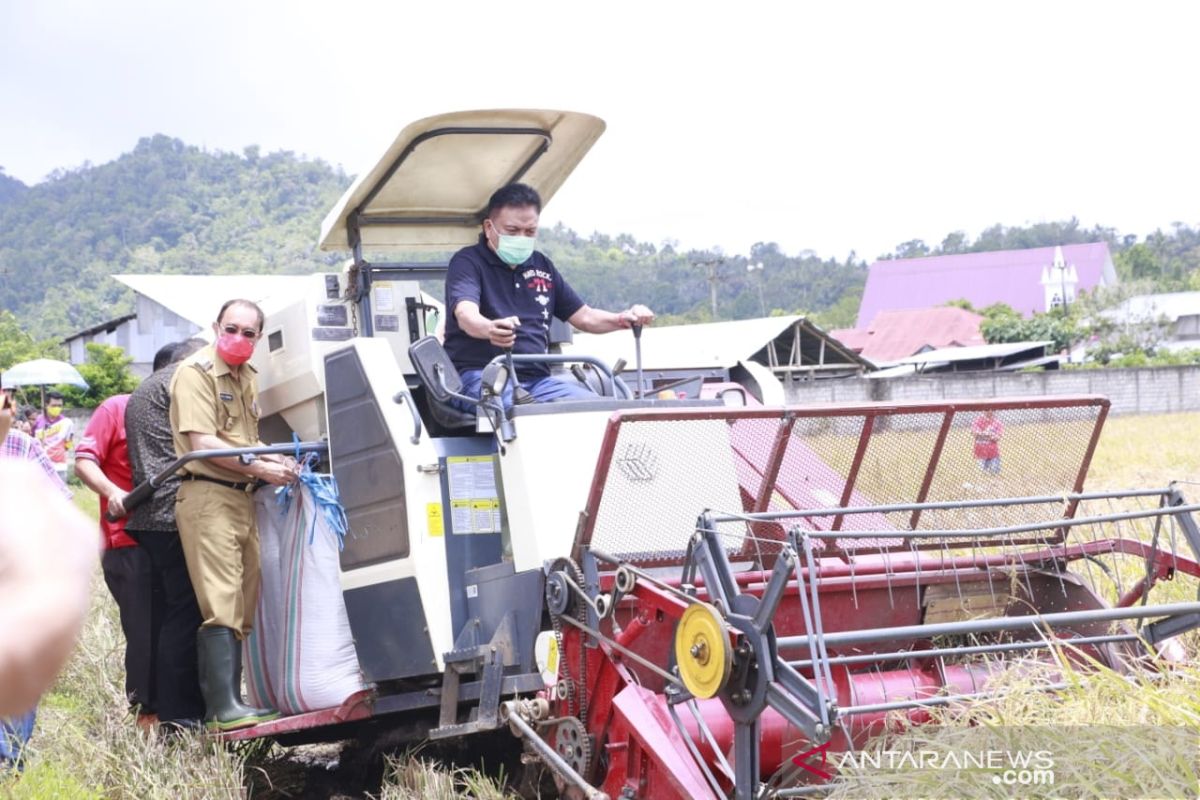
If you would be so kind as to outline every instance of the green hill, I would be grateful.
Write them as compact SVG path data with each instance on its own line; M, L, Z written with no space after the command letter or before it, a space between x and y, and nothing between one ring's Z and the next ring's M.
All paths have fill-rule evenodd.
M5 174L4 169L0 166L0 206L1 206L21 196L28 188L24 183Z
M263 156L255 146L240 154L206 151L161 134L140 140L135 149L110 163L57 172L32 188L0 173L0 308L12 310L23 327L38 338L58 337L132 310L132 294L107 276L120 272L194 274L249 273L300 273L337 268L345 256L315 250L320 221L351 179L322 161L304 160L287 151ZM709 269L696 263L717 258L711 253L687 252L601 233L584 236L560 225L543 231L538 241L588 301L600 307L619 308L636 301L646 303L668 319L711 319ZM825 310L845 296L857 297L865 279L864 262L822 260L810 253L789 257L772 244L760 244L747 256L729 256L714 268L720 318L746 318L767 311ZM762 272L747 272L747 263L764 263Z
M0 307L13 310L25 326L37 336L59 336L132 310L132 294L107 277L118 272L200 274L254 272L300 273L326 268L337 259L315 250L316 231L324 213L349 183L348 177L323 162L302 160L287 152L261 156L254 147L240 155L205 151L163 135L140 140L133 151L108 164L58 172L40 184L16 192L0 190L0 250Z
M132 310L132 294L107 276L118 272L196 274L249 273L304 273L337 269L346 255L316 250L320 220L351 181L340 169L284 151L263 155L252 145L240 154L208 151L160 134L140 140L133 150L110 163L57 172L32 187L0 172L0 309L12 311L21 327L38 339L57 338ZM615 309L645 302L667 322L713 320L712 293L717 294L717 319L735 319L774 313L810 312L826 327L852 325L866 276L866 263L852 252L845 260L824 259L807 250L791 256L767 239L743 254L679 250L675 245L640 242L628 234L580 233L562 225L542 229L538 243L590 304ZM1135 279L1148 290L1200 289L1200 231L1179 223L1139 239L1101 226L1086 230L1075 219L1020 227L992 226L973 241L963 231L951 232L939 246L910 239L883 259L1106 240L1123 281Z

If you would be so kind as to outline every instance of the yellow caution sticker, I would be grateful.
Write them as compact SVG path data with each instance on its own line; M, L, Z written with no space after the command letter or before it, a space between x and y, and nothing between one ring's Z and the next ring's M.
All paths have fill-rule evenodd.
M535 641L535 662L546 687L553 687L557 682L559 656L558 643L553 631L541 631Z
M437 502L427 503L427 519L429 536L434 537L442 537L444 534L444 526L443 511L441 503Z

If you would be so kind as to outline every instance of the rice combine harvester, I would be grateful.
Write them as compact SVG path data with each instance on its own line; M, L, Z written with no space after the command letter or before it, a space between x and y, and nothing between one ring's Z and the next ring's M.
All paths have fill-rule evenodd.
M311 710L228 735L297 741L344 738L365 722L388 726L410 740L447 739L508 727L553 775L564 796L595 798L757 798L796 795L815 777L802 758L816 748L853 748L897 718L922 722L931 707L989 697L1000 671L1052 660L1052 647L1118 670L1149 669L1179 655L1175 637L1200 625L1200 603L1190 594L1163 603L1156 588L1179 576L1200 577L1200 537L1190 505L1175 486L1089 493L1083 485L1110 403L1098 396L981 400L904 405L786 406L772 370L754 363L677 375L616 373L604 361L565 347L545 359L597 389L596 401L503 407L497 402L512 365L500 358L488 368L478 412L467 415L447 403L462 387L434 332L439 307L419 286L440 294L445 254L476 240L488 196L506 182L526 181L548 201L605 128L595 116L558 111L500 110L454 113L422 120L405 128L375 167L361 175L324 221L320 246L354 256L342 273L313 276L303 296L271 299L258 353L265 436L284 442L294 434L326 451L349 523L339 565L342 597L365 687L335 707ZM982 470L973 452L977 420L987 411L1002 425L1000 470ZM387 261L387 252L439 252L441 263ZM667 383L689 387L680 398L656 399Z

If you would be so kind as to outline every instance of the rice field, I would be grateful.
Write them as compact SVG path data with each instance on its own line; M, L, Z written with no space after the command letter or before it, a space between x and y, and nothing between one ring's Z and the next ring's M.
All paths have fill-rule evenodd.
M302 757L267 744L227 748L194 735L167 739L142 735L123 706L122 639L115 609L98 573L90 616L75 655L41 705L25 775L0 779L0 797L33 800L331 797L375 797L385 799L475 797L490 800L507 796L500 781L475 770L444 767L420 753L374 753L379 780L362 787L362 775L341 780L352 768L338 764L339 751L313 751L306 766ZM833 797L927 797L1102 796L1125 797L1200 796L1196 765L1199 746L1184 752L1148 741L1137 763L1114 763L1102 740L1089 741L1083 732L1107 725L1180 732L1200 744L1200 669L1194 661L1146 680L1100 671L1083 678L1066 669L1070 687L1053 697L1027 689L1026 678L1011 676L1012 690L991 703L936 713L944 724L904 732L887 746L899 750L941 752L961 745L963 731L1042 731L1023 745L1054 749L1072 739L1078 759L1054 764L1054 787L1012 787L979 780L979 775L922 770L843 770L846 778L835 787ZM1200 499L1200 414L1110 419L1088 472L1088 489L1160 485L1178 479L1185 494ZM1011 425L1003 447L1015 456L1006 462L1004 471L1013 470L1002 492L1019 490L1042 463L1053 459L1061 432ZM864 492L910 490L924 467L914 448L896 447L891 461L881 457L865 464L861 477ZM974 485L981 477L965 440L953 440L956 463L947 473ZM1152 600L1195 599L1195 582L1178 580L1164 586L1172 595ZM96 498L84 488L76 487L76 503L95 518ZM844 446L817 447L836 465ZM1023 462L1014 454L1033 451ZM1195 658L1195 638L1188 639Z

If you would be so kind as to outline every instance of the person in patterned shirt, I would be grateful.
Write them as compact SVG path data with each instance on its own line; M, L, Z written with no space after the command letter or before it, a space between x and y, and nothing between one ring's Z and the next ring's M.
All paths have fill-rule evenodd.
M159 722L164 729L199 726L205 709L198 682L196 635L202 619L185 561L174 514L175 497L182 479L176 474L166 479L146 501L129 511L124 530L149 557L152 636L155 646L151 665ZM153 372L132 392L124 413L128 452L135 486L155 477L176 459L170 421L170 382L181 361L206 345L200 338L166 345L154 356Z
M46 392L46 404L42 415L35 420L31 433L40 443L63 480L67 479L69 460L68 455L73 450L75 440L74 423L69 417L63 415L64 403L63 395L56 391Z

